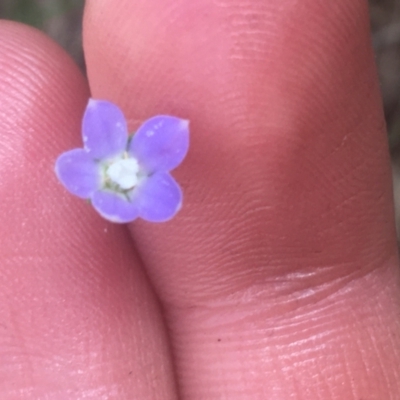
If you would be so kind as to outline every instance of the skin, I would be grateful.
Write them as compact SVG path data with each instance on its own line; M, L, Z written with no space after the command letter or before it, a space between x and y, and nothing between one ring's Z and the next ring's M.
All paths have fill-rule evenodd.
M42 34L26 26L4 21L0 23L0 190L0 399L26 399L211 400L215 399L378 400L400 399L400 289L387 140L369 33L366 1L268 0L87 0L84 21L84 41L88 83L64 51ZM90 92L93 97L115 101L127 115L131 131L143 120L157 114L170 114L191 120L191 148L188 157L174 173L185 192L184 207L173 221L159 225L136 220L129 227L105 222L84 202L68 194L55 179L53 168L56 157L65 150L81 146L80 121Z

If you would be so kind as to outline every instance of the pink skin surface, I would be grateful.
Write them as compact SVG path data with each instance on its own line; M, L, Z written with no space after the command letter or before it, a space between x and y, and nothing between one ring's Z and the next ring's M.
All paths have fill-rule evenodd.
M65 53L41 33L11 22L0 22L0 211L0 398L7 400L31 399L204 400L323 400L400 399L400 292L389 161L381 104L369 36L367 4L360 0L321 1L317 0L88 0L84 23L84 44L89 83ZM81 145L80 125L90 86L91 96L116 102L124 111L131 130L154 114L174 115L191 120L191 147L187 159L173 174L184 190L184 206L176 218L162 225L136 221L129 228L103 221L85 202L68 194L57 181L52 168L59 153Z

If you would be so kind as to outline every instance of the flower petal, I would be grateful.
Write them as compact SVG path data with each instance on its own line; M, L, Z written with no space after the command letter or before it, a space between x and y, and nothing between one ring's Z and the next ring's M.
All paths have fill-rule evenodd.
M133 197L133 202L135 202L138 208L140 217L151 222L162 222L170 219L180 210L182 203L182 192L179 186L169 173L165 172L159 172L149 177L132 193Z
M187 153L189 145L189 121L170 116L156 116L146 121L138 130L134 135L129 146L129 151L148 172L152 173L158 171L169 171L178 166L182 161Z
M120 153L126 149L128 134L127 126L125 118L121 110L115 105L107 101L90 99L87 106L83 119L82 126L82 132L85 149L91 154L93 158L100 159L114 156Z
M101 178L99 166L85 150L81 149L74 149L60 155L56 161L55 167L55 171L58 178L68 191L75 195L86 199L90 197L101 185Z
M109 191L98 191L93 194L92 199L92 204L95 209L100 213L100 215L111 222L124 223L130 222L137 218L138 214L138 209L136 204L123 197L122 195Z

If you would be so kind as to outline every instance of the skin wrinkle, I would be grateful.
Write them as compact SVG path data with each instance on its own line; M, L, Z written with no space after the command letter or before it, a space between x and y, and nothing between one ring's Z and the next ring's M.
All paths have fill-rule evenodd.
M327 264L323 266L319 264L317 259L312 265L308 264L309 272L307 273L297 272L289 273L285 276L271 280L268 288L264 290L262 289L267 279L263 278L264 267L260 263L259 275L246 290L236 292L229 288L233 287L231 280L226 282L223 286L212 287L219 299L214 298L214 305L245 304L254 304L259 300L268 301L271 299L280 299L282 305L286 308L291 304L297 308L309 304L314 304L328 297L333 298L337 292L343 291L347 286L351 287L352 283L370 274L376 275L374 266L380 261L372 259L370 263L362 268L358 269L352 269L351 261L342 265L334 264ZM203 291L206 296L204 300L213 295L210 291L212 281L211 277L209 282L205 281ZM275 266L278 270L285 264L285 260L276 259L273 263L269 263L269 269ZM317 284L321 270L323 268L325 277L329 283L323 282ZM235 281L240 281L246 278L246 271L234 276ZM387 260L381 268L388 268L393 264L393 260ZM220 261L229 267L229 262L234 262L231 255L229 259ZM207 269L202 269L206 279L211 272ZM305 259L302 261L298 259L298 267L309 260ZM206 306L207 303L199 300L198 306ZM289 295L290 302L284 299ZM349 271L344 275L341 271ZM316 282L310 286L310 281ZM295 287L292 282L297 282Z
M317 338L324 339L323 342L322 347L326 346L326 338L317 334L316 336L311 336L305 339L308 341L313 341ZM304 316L305 329L304 334L309 334L308 329L309 323L309 319L307 315L302 313L302 316ZM321 310L321 314L325 319L330 318L326 321L331 321L332 317L327 310ZM340 342L340 336L336 330L331 330L331 333L338 342ZM292 342L292 346L300 346L300 350L304 342L297 340L293 344ZM298 336L301 331L298 327L293 327L293 334ZM270 346L274 346L273 345L270 340L272 335L262 335L269 338L265 343ZM314 345L315 346L310 346L312 352L318 352L318 347ZM284 331L286 327L279 323L275 323L271 326L281 326L283 331ZM211 328L211 336L215 336L216 327ZM277 340L280 341L284 338L282 336L276 333ZM318 333L320 327L314 323L314 328ZM283 354L287 353L284 350L288 348L283 344L282 349ZM292 359L289 365L293 364L294 368L297 364ZM292 357L296 357L296 352L297 351L291 351ZM249 329L250 335L255 332L254 329ZM226 343L226 340L229 340L229 337L224 336L224 343ZM242 336L240 340L241 343L246 342ZM299 356L304 355L304 351L297 354ZM354 320L357 320L357 315L355 312L355 316ZM283 320L290 320L290 319L282 317ZM238 339L234 333L235 339L239 340ZM241 323L242 325L244 321L242 319ZM345 302L343 302L344 306L346 307ZM257 349L256 352L258 352L261 350ZM326 398L325 396L320 398ZM291 337L289 335L288 339ZM218 320L218 318L215 319ZM364 344L365 348L365 342Z
M241 12L237 14L232 14L228 16L229 20L229 24L232 28L231 37L233 43L231 47L231 51L230 55L231 59L235 59L243 61L247 59L252 61L257 60L265 60L270 54L270 48L266 45L265 36L273 32L277 22L269 19L268 24L261 23L258 27L257 18L259 19L261 14L257 11L245 13ZM255 26L252 26L254 21L256 22Z
M379 372L379 374L381 383L383 387L391 388L392 386L396 384L396 380L390 383L390 379L385 372L385 361L383 360L382 347L377 347L372 335L372 339L370 340L371 346L373 350L377 355L377 362L375 368L377 376ZM361 343L361 341L358 341L357 346L360 352L361 358L364 359L363 355L364 356L367 352L367 348L364 343ZM366 372L368 367L367 368L368 363L365 360L364 362Z
M69 58L65 56L59 59L52 60L52 63L44 62L46 55L41 48L31 49L27 46L25 41L18 35L17 30L14 30L12 37L17 43L13 45L8 42L1 42L5 56L5 61L7 64L12 62L14 68L6 68L6 75L10 78L6 81L12 91L15 86L17 96L12 103L18 104L18 114L22 111L26 113L31 111L31 106L34 101L34 94L36 90L40 90L44 87L45 83L52 79L54 65L65 63L72 67L73 63ZM25 82L32 82L33 87L28 87ZM37 66L47 64L45 68L37 68ZM21 109L22 104L25 104L25 108ZM44 107L43 110L47 111L48 107ZM4 74L1 79L4 81ZM45 121L50 118L44 118Z
M310 77L314 82L318 82L322 85L322 88L328 88L333 85L335 80L343 81L346 77L346 69L341 68L340 63L346 58L342 56L343 51L349 51L349 54L354 53L354 49L349 49L349 44L345 45L338 41L329 43L331 49L336 49L337 55L335 55L334 51L330 51L329 59L323 49L319 44L323 42L324 37L330 30L324 29L315 42L314 38L309 38L305 35L298 34L297 32L288 32L291 36L295 35L305 42L313 43L313 51L308 51L309 54L303 55L302 56L310 57L310 63L312 69L302 74ZM317 73L321 74L328 69L330 71L342 71L341 74L332 73L331 79L326 79L326 72L324 79L315 79ZM288 69L296 65L296 69L300 67L307 68L308 63L302 63L295 60L291 60L292 65L288 65ZM357 82L351 79L349 83L350 88L357 88ZM310 92L315 96L321 93L321 86L315 90ZM356 54L360 54L360 48L359 43L352 45L358 50ZM298 43L292 43L287 41L290 46L298 45ZM345 32L344 26L340 28L341 32ZM347 41L347 39L343 33L342 39ZM320 104L324 104L327 102L322 100ZM326 25L326 21L324 21L324 25ZM281 41L285 41L284 37ZM354 43L354 41L350 41L350 43ZM289 73L289 77L293 75ZM294 98L295 102L298 99Z
M294 360L298 356L304 355L304 352L297 353L296 357L296 350L293 349L291 353L290 363L287 365L293 365L295 368L297 364ZM247 343L246 336L242 335L239 339L234 332L231 337L236 341L240 341L241 345L246 347L250 344ZM271 347L275 344L269 340L264 342L264 345ZM295 343L292 343L292 346L300 346L300 350L303 343L297 340ZM225 335L223 339L223 343L229 342L229 336ZM254 336L254 329L249 329L249 337ZM259 346L251 350L256 353L260 352ZM210 335L215 338L214 328L212 328ZM298 334L298 329L295 329L293 332L294 336ZM312 341L316 339L316 337L311 337L306 339L307 341L312 339ZM313 351L318 351L318 347L313 346ZM282 337L281 339L278 334L276 340L281 341ZM288 348L285 346L281 346L283 351ZM278 354L280 353L279 348L277 348ZM239 371L240 370L241 366L238 366ZM289 374L290 366L287 372ZM284 351L281 353L286 354L286 352ZM305 333L308 333L306 328ZM270 339L271 337L269 334L268 336ZM203 340L206 342L208 340ZM265 337L266 335L262 335ZM323 342L326 343L326 341ZM299 362L302 363L302 361Z
M395 344L394 339L395 333L391 332L391 328L387 327L383 317L382 316L385 311L378 301L378 308L374 310L370 310L377 320L376 323L383 327L388 331L386 336L388 339L382 339L383 337L376 335L371 327L366 324L365 323L366 335L369 339L374 350L378 356L379 366L388 388L394 387L399 380L399 371L395 369L393 370L394 376L389 376L385 367L385 362L387 357L399 358L399 350ZM364 344L360 342L359 347L362 354L367 352ZM364 314L367 314L366 310Z
M304 304L300 304L298 294L292 294L291 298L282 299L276 298L272 301L266 301L260 296L257 298L252 297L252 302L242 303L236 301L226 302L225 305L216 303L213 308L201 307L193 308L192 311L208 320L208 324L212 323L213 329L221 329L220 323L223 321L226 326L228 320L231 326L243 324L248 319L255 318L256 313L260 313L264 316L257 319L264 320L266 317L275 319L270 326L281 327L283 331L290 327L295 332L299 331L298 323L304 320L307 322L320 320L320 315L330 315L329 319L339 316L346 307L347 297L351 296L350 291L356 291L353 284L346 286L341 286L340 290L335 291L331 296L323 296L317 301L312 302L308 301ZM363 282L363 291L366 295L367 301L370 292L375 292L380 286L375 283L376 279L371 276L367 282ZM260 311L254 311L253 303L266 304ZM282 307L285 302L289 305L284 313ZM277 305L281 307L280 312L274 312L274 309ZM178 313L186 314L186 308L181 308ZM230 309L235 309L234 313L229 312ZM389 294L389 287L386 292L385 295ZM224 316L223 320L220 319L222 314ZM176 317L170 317L173 319L179 319ZM217 313L214 317L212 313ZM390 274L389 269L386 273ZM379 302L378 297L375 301ZM281 337L282 333L277 336ZM366 300L365 304L369 304ZM335 307L331 306L335 303ZM280 316L277 318L273 316ZM294 303L295 307L291 304Z

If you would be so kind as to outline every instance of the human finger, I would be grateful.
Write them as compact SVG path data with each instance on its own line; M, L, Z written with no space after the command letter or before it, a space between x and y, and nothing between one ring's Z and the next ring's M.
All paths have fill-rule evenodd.
M158 304L131 243L126 228L109 224L90 211L88 205L69 195L55 179L54 161L61 152L81 145L80 131L81 119L89 94L86 80L64 51L39 32L23 25L2 21L0 25L0 169L0 209L2 213L0 230L0 399L171 399L175 396L167 342L164 333Z
M90 86L94 96L114 101L122 107L130 119L132 130L143 120L155 114L172 114L190 119L192 135L190 155L175 174L185 190L184 206L179 216L164 226L133 222L132 234L166 311L183 398L312 398L353 399L365 397L394 398L399 396L398 364L399 300L397 251L393 223L390 173L384 123L369 36L367 7L364 1L317 2L313 0L235 1L196 0L115 2L104 0L87 2L85 25L85 48Z

